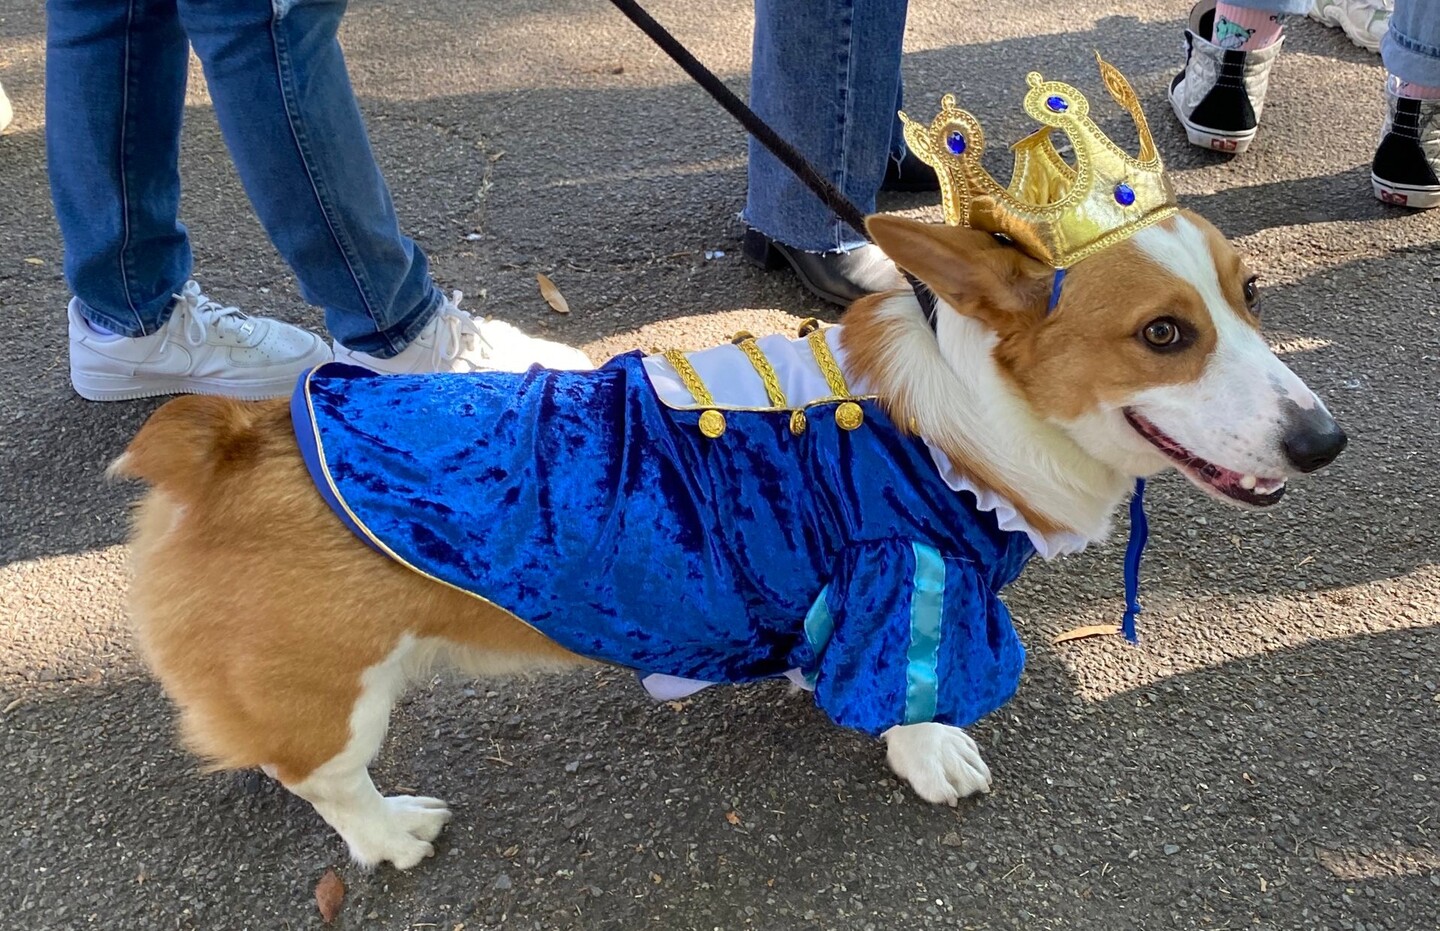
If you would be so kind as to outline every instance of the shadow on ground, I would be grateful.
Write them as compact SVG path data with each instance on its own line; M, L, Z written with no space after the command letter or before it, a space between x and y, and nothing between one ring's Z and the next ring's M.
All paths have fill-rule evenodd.
M997 776L994 795L952 810L925 806L887 776L876 744L829 727L807 701L778 686L714 690L677 705L651 705L624 674L605 672L518 685L442 684L405 702L376 773L382 789L446 796L457 813L433 859L407 875L385 869L367 877L344 863L340 844L309 809L259 776L200 776L170 741L168 707L153 683L129 679L61 691L21 707L8 718L0 749L9 796L0 827L21 863L41 837L67 837L89 849L83 898L65 862L32 862L30 881L0 892L0 911L26 926L185 928L310 926L312 885L327 866L337 867L350 887L341 927L496 926L545 928L892 928L942 920L954 927L1188 927L1423 927L1435 912L1434 768L1422 749L1434 720L1440 633L1433 627L1329 641L1227 662L1089 705L1077 700L1054 656L1041 650L1015 703L975 731ZM97 752L78 759L58 754L61 733L82 721ZM75 784L109 787L101 795L51 796L56 766ZM1170 877L1162 887L1136 879L1159 872ZM518 812L522 820L495 820L494 811Z

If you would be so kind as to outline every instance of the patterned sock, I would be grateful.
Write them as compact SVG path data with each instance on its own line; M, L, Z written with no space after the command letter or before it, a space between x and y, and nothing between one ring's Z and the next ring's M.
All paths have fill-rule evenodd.
M1211 41L1225 49L1247 51L1265 48L1278 40L1283 32L1278 15L1270 12L1244 8L1221 2L1217 4Z
M1431 100L1440 99L1440 87L1422 85L1404 81L1392 75L1388 79L1389 89L1397 96L1410 98Z

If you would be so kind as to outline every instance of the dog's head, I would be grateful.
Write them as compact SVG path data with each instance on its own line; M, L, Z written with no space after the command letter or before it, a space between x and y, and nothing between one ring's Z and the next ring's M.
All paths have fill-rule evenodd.
M920 279L951 307L995 332L994 362L1037 415L1064 430L1089 456L1125 474L1142 477L1173 466L1213 497L1259 508L1279 501L1288 478L1326 466L1345 448L1346 436L1317 396L1272 352L1261 336L1257 282L1239 254L1213 226L1193 213L1183 211L1077 263L1065 277L1056 307L1049 309L1054 271L987 233L889 216L873 216L868 225L877 243L901 267Z

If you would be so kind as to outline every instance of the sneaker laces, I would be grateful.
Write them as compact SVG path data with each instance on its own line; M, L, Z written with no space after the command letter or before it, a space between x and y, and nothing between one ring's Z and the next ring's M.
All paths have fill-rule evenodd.
M494 346L484 335L476 318L458 307L464 296L462 291L455 290L439 310L436 317L436 350L442 362L449 364L472 354L477 354L483 361L492 357Z
M242 340L248 338L255 330L255 322L237 307L223 305L204 294L196 280L186 282L181 292L173 295L185 316L183 330L187 342L195 348L203 345L211 328L220 333L234 333Z

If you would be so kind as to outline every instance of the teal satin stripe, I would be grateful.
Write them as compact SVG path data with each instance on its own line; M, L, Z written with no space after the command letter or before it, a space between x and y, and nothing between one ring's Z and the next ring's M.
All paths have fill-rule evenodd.
M943 558L935 548L917 543L912 545L916 560L910 616L910 641L907 653L905 724L927 722L934 719L937 707L938 674L937 670L945 592L945 566Z
M806 615L804 623L805 636L815 658L815 667L805 673L806 679L813 687L820 658L834 631L834 621L828 606L829 585L826 585L814 601Z

